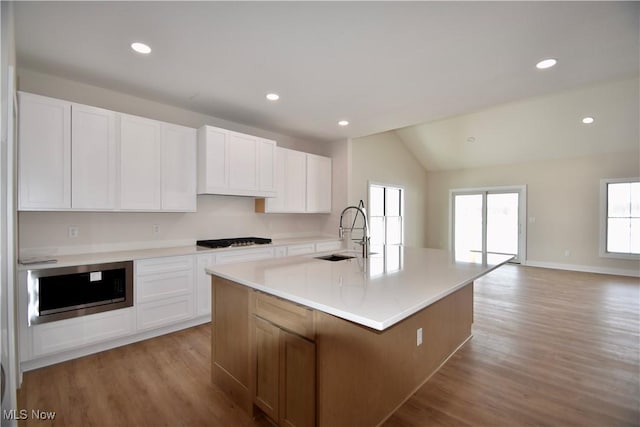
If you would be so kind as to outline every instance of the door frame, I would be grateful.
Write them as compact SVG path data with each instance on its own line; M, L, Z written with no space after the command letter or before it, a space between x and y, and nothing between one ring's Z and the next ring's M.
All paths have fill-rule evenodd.
M449 228L448 233L449 239L448 246L452 254L455 254L455 228L454 224L455 216L455 209L454 196L459 195L483 194L482 242L482 252L486 254L487 230L486 218L487 214L487 207L486 198L487 194L513 193L518 191L519 197L518 222L519 226L518 253L516 258L510 262L524 265L526 261L527 237L527 185L515 185L511 186L480 187L468 188L458 188L449 190Z

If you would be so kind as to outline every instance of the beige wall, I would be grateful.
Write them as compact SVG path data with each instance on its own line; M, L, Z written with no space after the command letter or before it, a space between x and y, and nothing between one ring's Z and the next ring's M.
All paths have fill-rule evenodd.
M544 264L579 268L595 267L594 270L627 272L640 270L638 261L619 260L599 257L600 180L604 178L640 177L640 151L593 156L564 160L540 161L519 164L453 171L434 172L428 173L427 212L427 247L449 248L449 189L517 185L527 185L527 214L528 218L527 261L533 264ZM565 256L565 250L570 250L570 256Z
M19 212L19 249L24 254L44 254L48 255L107 250L132 247L163 246L170 244L209 238L239 237L252 235L276 238L318 235L323 234L337 235L337 225L336 215L318 214L254 214L254 198L202 195L197 197L197 213L96 213L74 212ZM347 149L347 141L324 143L303 140L250 127L125 94L23 69L18 72L20 90L58 98L193 127L207 124L274 139L281 146L307 152L334 157L333 211L339 211L346 202L347 187L339 183L344 177ZM79 227L79 237L68 238L68 228L71 224ZM160 225L160 233L154 234L152 228L154 224Z
M365 137L353 139L351 143L351 171L349 193L350 204L356 205L361 198L368 206L368 181L380 183L400 185L405 188L405 244L411 246L426 247L426 221L425 208L427 189L427 173L393 131Z

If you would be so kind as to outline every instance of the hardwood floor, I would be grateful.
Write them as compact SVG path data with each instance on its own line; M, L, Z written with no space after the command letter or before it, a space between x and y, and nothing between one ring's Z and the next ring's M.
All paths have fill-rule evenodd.
M477 281L475 287L475 319L472 339L462 348L416 393L386 422L385 427L432 425L461 426L483 425L624 426L640 425L640 286L638 279L526 267L505 266Z
M632 278L512 266L504 266L476 282L474 337L461 349L385 423L386 427L411 426L504 426L525 425L640 426L640 281ZM210 325L195 328L26 373L18 398L19 409L56 411L56 419L48 424L60 426L268 426L267 420L252 420L210 384ZM45 421L22 420L19 425L42 425Z
M211 384L210 373L211 324L206 324L197 327L25 373L22 387L18 395L19 409L26 409L30 415L33 409L57 412L52 426L270 426L265 420L252 420ZM28 419L18 425L42 425L42 421Z

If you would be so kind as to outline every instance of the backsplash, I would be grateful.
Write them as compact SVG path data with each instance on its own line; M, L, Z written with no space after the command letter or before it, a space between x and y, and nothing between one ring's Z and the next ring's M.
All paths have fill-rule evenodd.
M319 214L258 214L254 212L254 198L248 197L202 195L197 198L197 212L189 213L85 212L19 212L18 218L19 242L19 252L21 257L61 255L82 253L189 245L200 239L252 236L267 237L274 239L326 235L335 235L338 224L333 224L335 215ZM69 237L69 226L78 227L78 237Z

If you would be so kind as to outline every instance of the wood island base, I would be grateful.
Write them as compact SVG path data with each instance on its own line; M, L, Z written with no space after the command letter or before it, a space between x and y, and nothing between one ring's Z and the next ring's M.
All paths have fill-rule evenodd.
M250 288L212 275L214 311L212 342L212 381L248 413L255 416L262 412L279 425L336 427L343 426L375 426L382 423L437 371L452 354L471 337L473 318L473 282L383 331L379 331L318 311L256 291ZM422 328L422 344L417 346L417 333Z

